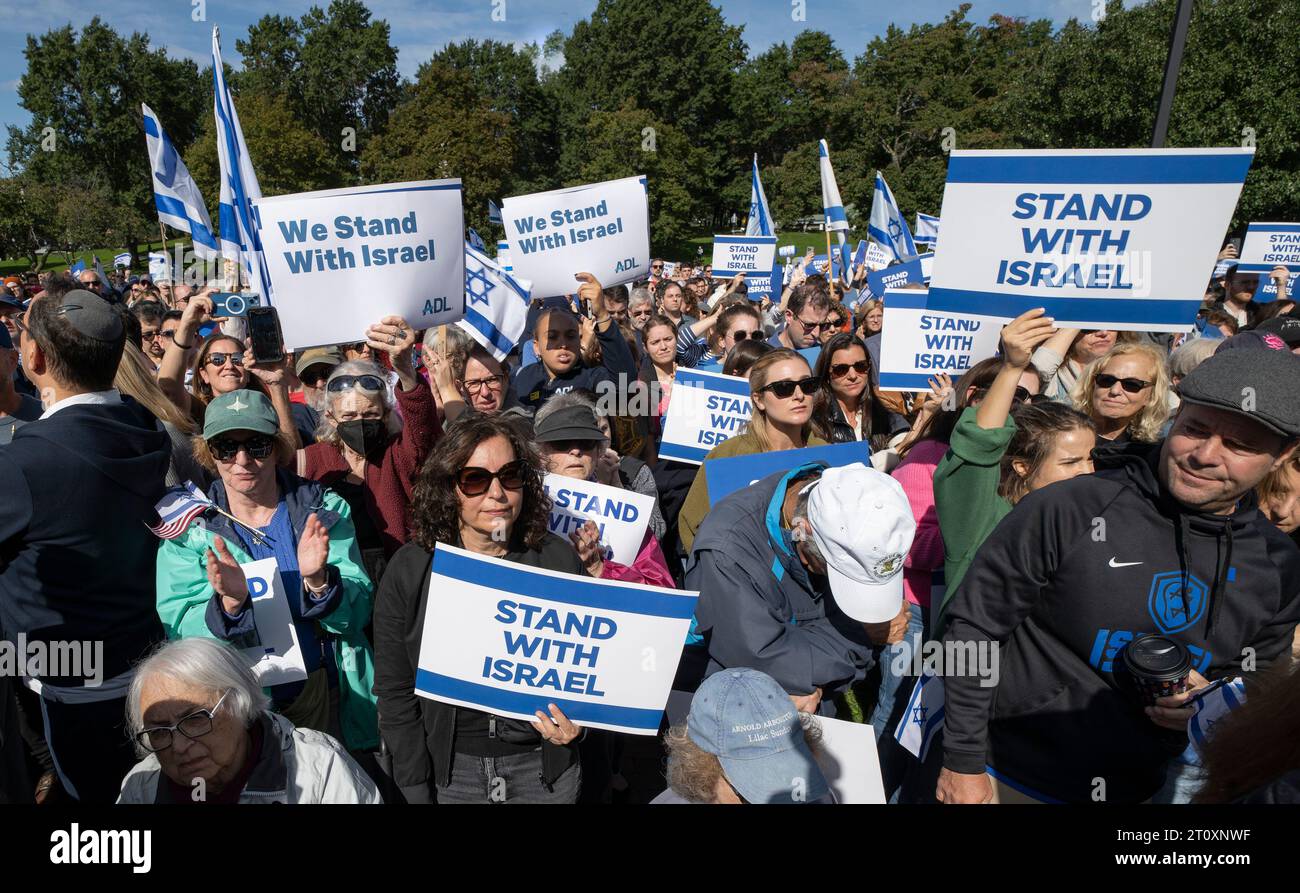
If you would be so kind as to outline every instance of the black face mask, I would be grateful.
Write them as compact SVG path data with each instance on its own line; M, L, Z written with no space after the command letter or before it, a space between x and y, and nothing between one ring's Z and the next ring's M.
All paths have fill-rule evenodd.
M385 424L382 419L357 419L339 423L336 427L341 441L358 454L371 458L383 452L387 445L388 436Z

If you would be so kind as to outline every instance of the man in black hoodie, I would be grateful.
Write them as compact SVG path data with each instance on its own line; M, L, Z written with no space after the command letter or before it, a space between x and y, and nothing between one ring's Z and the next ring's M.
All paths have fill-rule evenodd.
M0 451L0 634L11 643L23 636L29 656L40 648L66 656L59 666L28 664L23 684L39 695L45 731L60 781L69 795L83 802L115 802L122 778L134 763L133 750L124 730L125 696L133 665L164 637L155 609L155 565L158 542L145 524L157 522L154 506L163 493L170 452L168 436L138 404L124 401L112 386L127 334L121 317L104 299L63 280L34 300L20 327L23 370L40 391L46 409L41 419L19 428L11 443Z
M942 802L1037 801L1144 802L1161 787L1168 761L1186 748L1190 691L1144 707L1124 686L1120 672L1123 648L1137 636L1154 632L1182 643L1192 656L1191 690L1221 677L1246 676L1288 656L1300 612L1300 550L1256 510L1252 489L1294 454L1300 432L1300 358L1284 351L1221 351L1180 382L1181 407L1166 441L1096 456L1097 473L1054 484L1024 498L982 545L950 607L944 648L1000 646L1000 683L990 688L971 676L948 676L945 682L944 764L935 793Z

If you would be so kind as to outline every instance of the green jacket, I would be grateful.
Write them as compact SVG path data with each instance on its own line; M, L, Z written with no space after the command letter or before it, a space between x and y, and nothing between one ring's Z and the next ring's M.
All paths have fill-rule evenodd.
M371 617L373 586L362 566L348 504L338 495L316 483L281 470L278 479L295 534L301 531L308 515L314 511L330 533L328 566L331 581L337 579L343 587L342 601L334 611L316 620L323 638L331 643L339 673L340 721L345 745L352 750L370 750L379 746L372 648L363 631ZM158 555L156 575L158 613L170 640L196 635L217 638L205 617L214 594L206 575L206 553L217 535L222 535L232 556L241 564L252 561L229 520L211 511L175 539L164 541ZM207 494L223 511L229 509L222 481L215 482Z
M958 588L977 551L996 526L1011 510L1011 504L998 494L1001 471L999 465L1017 428L1010 414L1000 429L982 429L976 421L976 407L968 407L962 414L950 438L949 450L938 465L933 478L935 501L945 552L945 588L943 602L936 612L932 627L937 635L941 632L944 612Z

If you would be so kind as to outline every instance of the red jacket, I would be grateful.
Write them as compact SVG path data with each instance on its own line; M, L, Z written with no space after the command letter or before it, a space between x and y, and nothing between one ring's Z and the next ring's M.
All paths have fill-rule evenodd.
M380 461L367 463L365 474L366 507L381 536L386 556L390 558L410 537L410 502L415 479L421 466L441 432L432 395L428 388L419 384L412 390L395 389L398 408L404 423L400 432L391 440ZM299 475L329 486L345 477L351 472L340 447L326 443L315 443L301 452L299 462Z

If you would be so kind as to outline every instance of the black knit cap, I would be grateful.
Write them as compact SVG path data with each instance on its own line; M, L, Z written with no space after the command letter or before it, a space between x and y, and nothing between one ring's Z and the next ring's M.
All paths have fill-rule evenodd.
M1177 392L1183 401L1226 410L1249 418L1287 439L1300 437L1300 357L1286 350L1228 350L1218 352L1202 363L1180 382Z

